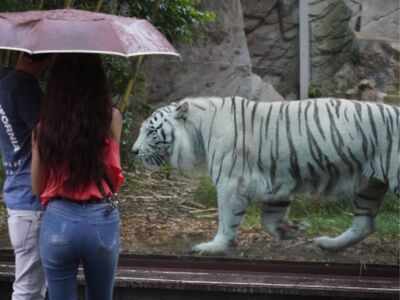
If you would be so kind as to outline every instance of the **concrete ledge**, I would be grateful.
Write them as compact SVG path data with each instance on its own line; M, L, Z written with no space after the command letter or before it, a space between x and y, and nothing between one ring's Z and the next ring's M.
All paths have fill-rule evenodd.
M275 299L312 299L325 299L333 296L336 300L343 299L397 299L400 292L398 266L367 266L368 272L355 272L354 265L337 265L310 263L266 262L239 261L226 259L195 258L187 257L147 257L131 255L121 256L121 263L116 276L115 299L128 299L135 294L135 299L216 299L226 299L226 294L231 299ZM4 261L0 265L0 293L2 295L11 289L14 269L13 265ZM85 286L81 271L79 277L80 286ZM136 297L138 293L143 294L143 298ZM192 296L198 294L198 298Z

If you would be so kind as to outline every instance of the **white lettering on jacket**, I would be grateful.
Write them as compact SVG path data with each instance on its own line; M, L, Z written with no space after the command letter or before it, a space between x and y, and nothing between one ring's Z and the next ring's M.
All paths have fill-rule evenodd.
M17 139L15 135L14 131L4 110L2 106L0 104L0 118L3 125L10 140L11 145L12 144L14 152L16 152L20 150L21 148Z

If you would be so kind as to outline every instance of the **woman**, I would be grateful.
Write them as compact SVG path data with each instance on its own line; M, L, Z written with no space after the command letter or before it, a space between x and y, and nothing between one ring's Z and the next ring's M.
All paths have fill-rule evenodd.
M50 300L76 299L78 265L82 263L86 280L88 299L111 300L119 249L119 213L111 203L110 196L118 190L123 181L120 163L119 146L122 124L121 114L113 108L105 74L99 56L92 54L63 54L56 57L48 83L46 96L43 102L39 123L32 136L32 186L34 193L40 196L41 203L46 207L40 234L40 253L47 281Z

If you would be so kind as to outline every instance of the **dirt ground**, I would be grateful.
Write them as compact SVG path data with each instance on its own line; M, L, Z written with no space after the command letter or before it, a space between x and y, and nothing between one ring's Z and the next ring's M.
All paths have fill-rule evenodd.
M194 179L175 175L168 179L164 174L138 171L126 174L127 184L124 188L121 206L122 222L122 246L124 251L144 254L162 254L185 255L189 254L192 246L197 243L211 240L217 229L217 215L215 209L208 209L200 204L193 201L193 195L199 183ZM375 234L348 250L337 253L330 253L321 250L313 244L310 238L306 238L300 234L297 238L285 241L275 241L267 233L262 230L261 225L251 229L240 228L235 248L228 253L229 257L300 261L325 261L329 262L399 264L399 241L381 239Z
M192 246L197 243L206 241L212 238L217 228L217 214L214 208L209 208L193 201L193 196L199 183L197 179L174 175L169 178L163 173L152 173L145 171L136 171L134 172L126 172L126 183L123 187L120 196L121 201L120 208L122 223L121 229L122 251L139 254L189 255ZM338 253L330 253L321 250L314 245L310 238L306 238L301 234L295 239L284 241L275 241L266 233L262 230L261 225L251 229L240 228L235 247L229 251L229 257L236 257L254 259L301 261L319 261L368 264L374 263L385 264L399 264L400 260L399 250L400 248L399 241L380 239L375 233L357 245ZM6 225L5 213L3 208L0 212L0 247L9 247Z

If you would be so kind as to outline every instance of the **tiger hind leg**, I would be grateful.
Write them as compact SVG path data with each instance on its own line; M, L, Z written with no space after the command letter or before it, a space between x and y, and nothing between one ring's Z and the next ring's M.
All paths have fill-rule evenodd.
M353 245L361 241L375 230L375 217L383 200L385 194L388 189L388 183L372 178L362 178L360 188L353 198L353 205L354 215L351 227L337 237L331 238L326 236L318 237L314 241L319 247L325 250L338 251Z
M290 205L290 200L285 198L278 201L268 201L263 203L262 208L262 220L261 220L263 228L271 235L275 238L280 240L284 239L288 239L293 237L294 226L289 223L287 218L289 205Z

